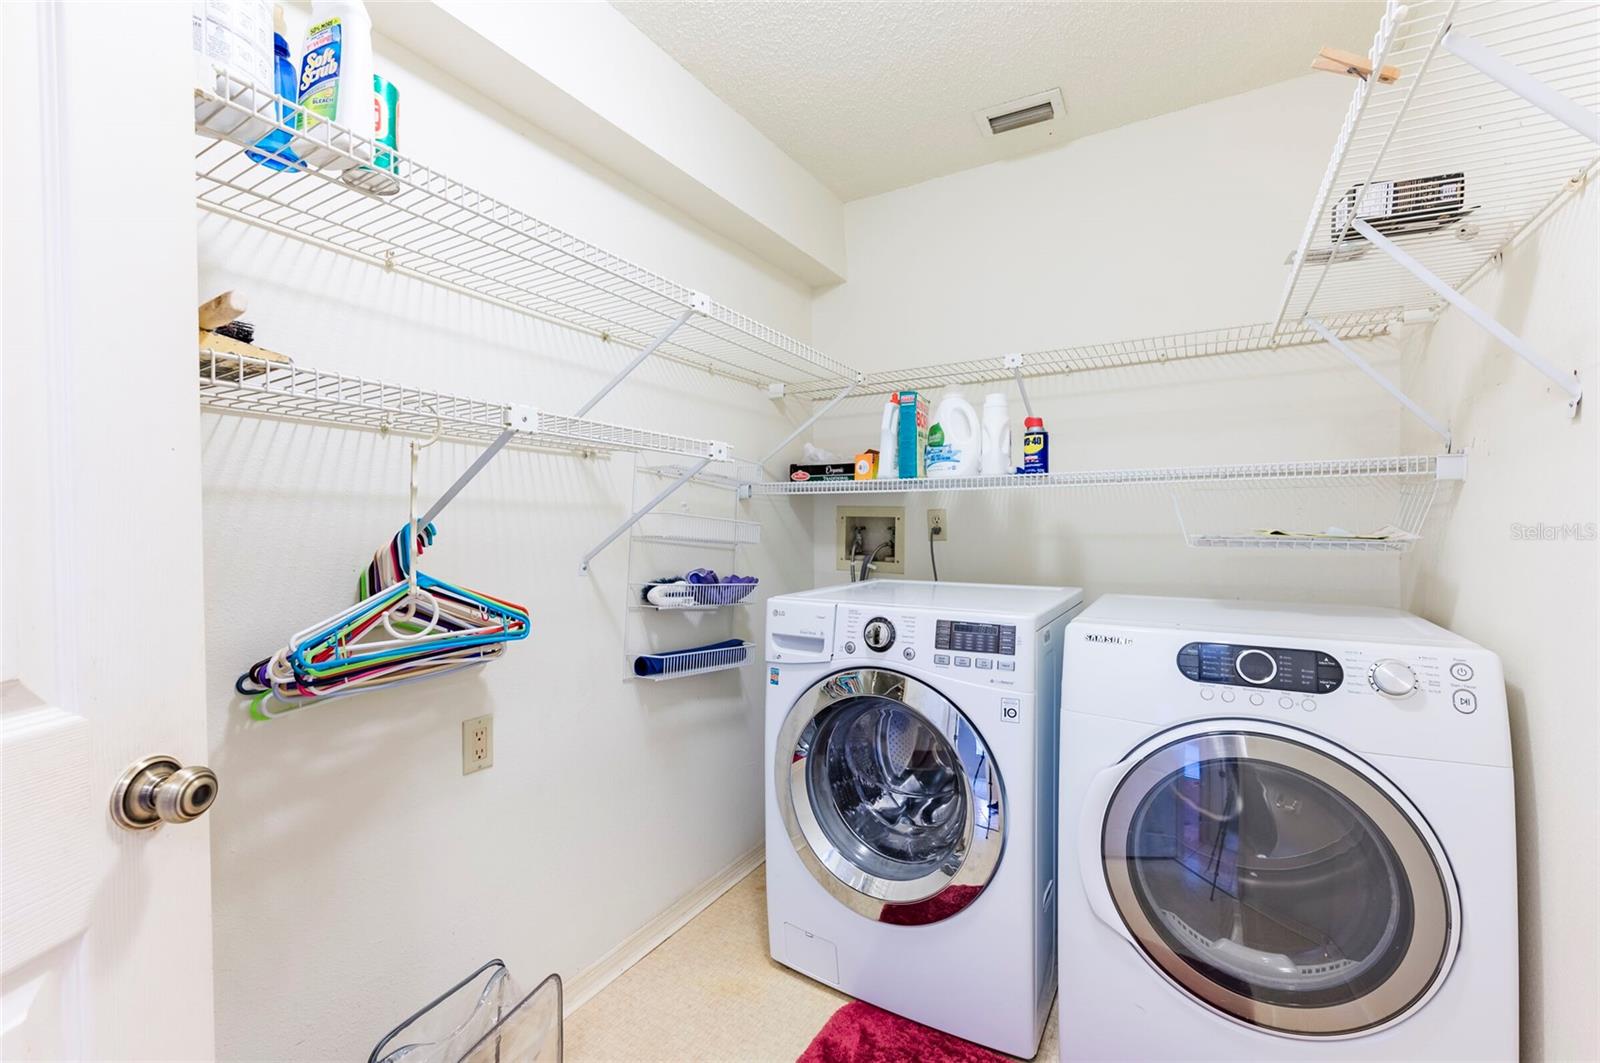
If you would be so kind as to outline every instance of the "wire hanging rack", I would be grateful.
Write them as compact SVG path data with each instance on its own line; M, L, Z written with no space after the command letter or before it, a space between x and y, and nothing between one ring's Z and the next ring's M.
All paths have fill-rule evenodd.
M1323 318L1382 305L1428 314L1444 305L1439 293L1351 228L1351 217L1361 216L1457 291L1469 284L1594 173L1600 154L1595 142L1489 77L1450 49L1445 34L1475 40L1583 109L1600 107L1600 3L1558 0L1415 0L1404 5L1391 0L1372 45L1373 64L1395 66L1401 74L1391 85L1372 78L1358 84L1296 252L1273 332L1281 338L1299 331L1306 316Z

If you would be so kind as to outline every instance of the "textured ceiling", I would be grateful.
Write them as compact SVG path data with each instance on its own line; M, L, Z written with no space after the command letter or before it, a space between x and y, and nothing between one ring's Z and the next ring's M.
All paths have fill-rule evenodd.
M750 2L746 0L614 0L614 6L685 68L845 200L861 198L1013 155L1038 145L981 136L971 113L981 108L1059 86L1068 112L1057 143L1305 74L1317 49L1325 44L1365 53L1383 10L1379 0L1284 0L1280 2L921 2Z

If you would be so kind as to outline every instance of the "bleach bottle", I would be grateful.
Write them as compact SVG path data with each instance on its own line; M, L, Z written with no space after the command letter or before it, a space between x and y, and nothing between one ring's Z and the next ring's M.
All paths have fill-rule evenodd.
M377 100L373 85L373 57L371 19L362 0L315 0L312 11L313 23L305 39L297 88L300 111L292 149L301 160L319 169L343 170L371 161L372 141L352 136L352 129L367 138L373 130Z
M985 398L982 414L982 440L981 475L992 476L1011 474L1016 470L1012 460L1012 437L1007 398L1003 393L989 393Z
M899 431L899 406L894 396L884 406L880 428L879 457L877 472L877 479L895 479L899 477L898 465L897 442Z
M932 478L975 476L980 468L980 424L977 410L958 393L949 393L941 401L936 412L936 423L928 430L927 477Z

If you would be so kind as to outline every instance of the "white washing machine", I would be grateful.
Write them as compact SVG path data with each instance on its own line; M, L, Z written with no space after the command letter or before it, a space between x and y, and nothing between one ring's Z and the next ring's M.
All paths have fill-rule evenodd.
M1035 1055L1054 993L1056 752L1063 631L1083 599L1077 589L892 581L869 581L770 599L767 604L766 826L769 941L773 959L846 993L943 1031L1022 1057Z
M1062 729L1061 1050L1062 1059L1510 1060L1518 1054L1518 963L1512 769L1502 671L1496 655L1418 617L1392 610L1107 595L1082 612L1067 631Z

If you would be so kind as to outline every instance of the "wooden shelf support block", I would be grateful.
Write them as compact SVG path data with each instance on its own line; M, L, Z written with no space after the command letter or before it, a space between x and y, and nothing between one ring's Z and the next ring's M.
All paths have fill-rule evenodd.
M1365 80L1371 77L1373 71L1370 60L1359 54L1323 46L1311 65L1311 69L1358 77ZM1393 84L1399 79L1400 71L1398 67L1386 65L1378 72L1378 82L1385 84Z

